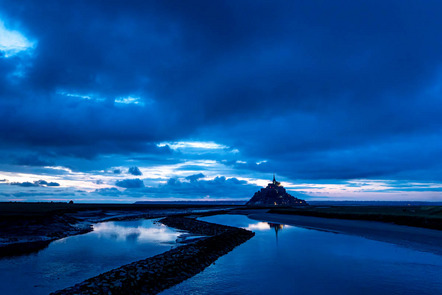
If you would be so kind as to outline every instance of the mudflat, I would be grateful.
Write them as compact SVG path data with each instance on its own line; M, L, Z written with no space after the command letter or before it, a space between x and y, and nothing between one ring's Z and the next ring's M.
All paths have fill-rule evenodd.
M430 252L438 255L442 255L442 231L437 230L399 225L382 222L373 221L326 218L308 216L266 213L261 212L248 214L249 218L256 220L278 223L333 232L361 236L366 238L413 248L420 251Z
M442 206L434 205L429 205L422 206L384 206L380 205L372 206L354 206L342 205L322 206L312 205L314 206L282 207L272 207L270 213L320 217L341 219L364 220L378 221L398 224L403 225L419 227L442 230Z

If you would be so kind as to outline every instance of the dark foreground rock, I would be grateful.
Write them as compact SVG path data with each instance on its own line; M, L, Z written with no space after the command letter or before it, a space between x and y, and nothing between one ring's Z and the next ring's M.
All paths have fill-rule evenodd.
M194 243L179 247L147 259L138 261L107 272L69 288L51 294L63 294L156 294L197 274L213 263L219 258L253 237L254 233L243 229L209 223L187 218L173 217L167 217L159 222L194 233L212 236Z

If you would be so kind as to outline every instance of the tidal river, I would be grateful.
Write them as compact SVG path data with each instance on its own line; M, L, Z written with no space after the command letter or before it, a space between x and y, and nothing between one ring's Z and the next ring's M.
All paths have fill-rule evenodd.
M219 259L199 274L161 293L165 295L174 294L340 294L377 294L442 294L442 256L384 242L371 240L354 235L349 235L257 221L241 215L219 215L201 218L201 220L222 224L246 228L256 232L256 236Z
M124 221L99 223L94 225L94 231L86 234L69 237L53 242L46 248L37 253L31 255L0 259L0 294L4 295L31 294L45 294L68 287L104 272L132 262L162 253L177 245L176 240L186 234L156 223L152 220L139 220L137 221Z
M431 252L424 252L417 249L357 236L254 220L242 215L218 215L200 219L205 221L246 228L255 232L256 236L219 259L213 264L197 275L163 292L162 294L356 294L442 294L442 256ZM25 256L0 259L0 294L46 294L75 284L84 280L128 263L156 255L178 245L176 241L188 238L187 234L156 223L152 220L140 220L99 223L94 225L94 231L86 234L65 238L54 242L40 252Z

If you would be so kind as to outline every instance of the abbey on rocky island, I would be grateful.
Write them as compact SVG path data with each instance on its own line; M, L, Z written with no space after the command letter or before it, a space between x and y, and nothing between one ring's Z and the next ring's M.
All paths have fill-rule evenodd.
M301 199L296 198L287 193L285 188L275 179L275 175L273 175L273 181L267 185L267 187L262 189L254 194L254 196L245 204L251 206L303 206L308 205L306 201Z

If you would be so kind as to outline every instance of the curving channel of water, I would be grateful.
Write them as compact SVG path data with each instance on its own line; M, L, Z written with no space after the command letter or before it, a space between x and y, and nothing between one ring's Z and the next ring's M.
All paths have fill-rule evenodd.
M45 249L30 255L0 259L0 282L2 286L0 293L4 295L15 294L46 294L75 284L104 272L126 264L162 253L178 245L175 240L182 239L182 235L186 236L186 232L179 231L154 222L156 220L138 220L134 221L125 221L98 223L94 225L94 231L86 234L64 238L53 242Z
M377 294L442 294L442 256L384 242L372 240L353 235L349 235L253 220L241 215L220 215L200 218L205 221L246 228L255 232L256 236L235 249L195 276L161 293L165 295L170 294L336 294Z

